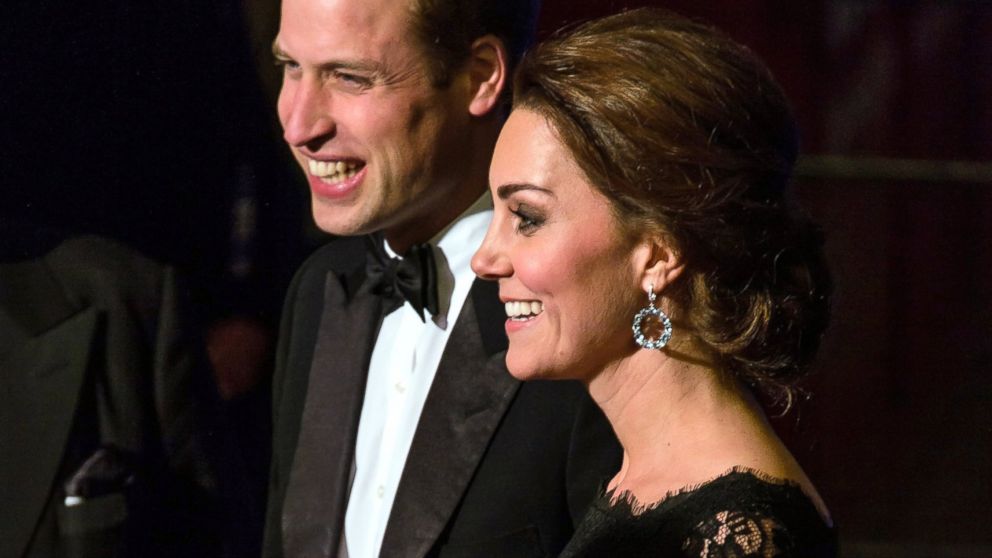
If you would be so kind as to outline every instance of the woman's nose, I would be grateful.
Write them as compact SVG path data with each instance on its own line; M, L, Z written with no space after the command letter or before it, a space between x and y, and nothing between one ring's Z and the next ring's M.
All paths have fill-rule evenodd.
M474 255L471 261L471 267L478 277L488 280L496 280L503 277L509 277L512 273L512 266L509 258L498 239L497 226L495 220L490 226L483 243Z

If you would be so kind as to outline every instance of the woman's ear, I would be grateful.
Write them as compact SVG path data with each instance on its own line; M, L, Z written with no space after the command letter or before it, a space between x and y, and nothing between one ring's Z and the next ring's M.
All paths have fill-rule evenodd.
M682 274L684 267L684 261L680 253L673 247L673 243L661 236L644 239L642 247L643 253L641 264L642 274L641 287L645 292L653 288L655 293L661 292L675 281Z
M486 35L475 40L471 48L468 71L471 82L472 97L469 106L469 112L474 116L484 116L488 114L498 105L502 93L507 84L507 54L503 41L493 35Z

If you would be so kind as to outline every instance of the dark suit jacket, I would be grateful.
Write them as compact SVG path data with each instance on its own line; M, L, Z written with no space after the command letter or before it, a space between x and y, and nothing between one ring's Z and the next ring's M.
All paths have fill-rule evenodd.
M381 556L411 557L432 556L555 556L563 548L602 480L619 469L620 449L607 422L581 385L571 382L517 382L505 369L504 313L495 283L476 281L449 339L421 415L384 536ZM290 288L284 313L274 381L274 443L264 557L332 555L340 541L355 441L369 358L378 326L378 307L362 296L364 255L354 239L334 241L305 262ZM317 404L306 406L318 388L324 394Z
M0 503L0 556L168 556L213 555L211 524L201 523L209 517L212 479L194 441L194 374L207 373L199 354L186 343L174 273L114 243L93 237L69 240L35 254L10 254L10 236L2 240L6 253L0 266ZM84 477L93 491L80 505L65 506L65 483L94 455L104 456L102 474L98 466Z

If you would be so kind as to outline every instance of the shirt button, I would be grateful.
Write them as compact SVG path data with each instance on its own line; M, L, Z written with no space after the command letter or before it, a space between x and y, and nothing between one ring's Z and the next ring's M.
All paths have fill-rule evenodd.
M397 392L401 394L405 392L406 388L404 384L401 382L397 382L394 387Z
M384 486L380 485L377 489L377 495L380 499L384 497Z

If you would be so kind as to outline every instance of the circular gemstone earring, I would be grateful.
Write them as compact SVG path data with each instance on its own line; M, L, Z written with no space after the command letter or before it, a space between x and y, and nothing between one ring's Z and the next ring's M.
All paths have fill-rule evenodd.
M670 319L663 311L655 306L656 295L653 288L653 284L650 284L648 292L649 305L641 309L634 317L632 328L635 342L641 347L647 349L662 349L670 341L673 331ZM653 338L644 333L645 325L650 330L655 331L660 326L660 334Z

